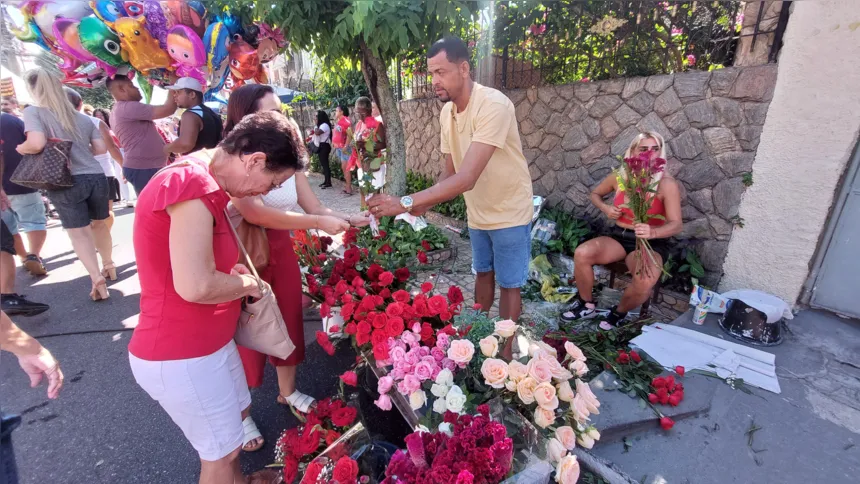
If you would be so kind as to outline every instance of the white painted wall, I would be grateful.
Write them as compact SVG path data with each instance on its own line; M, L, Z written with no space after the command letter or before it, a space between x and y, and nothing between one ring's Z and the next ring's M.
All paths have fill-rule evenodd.
M860 0L814 0L794 3L778 62L777 82L753 166L753 183L744 196L739 210L746 227L735 229L729 247L720 289L750 288L767 291L794 305L809 273L811 262L849 158L860 134Z

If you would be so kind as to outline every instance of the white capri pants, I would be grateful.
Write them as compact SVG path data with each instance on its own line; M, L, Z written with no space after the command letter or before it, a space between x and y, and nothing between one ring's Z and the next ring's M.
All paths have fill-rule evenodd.
M138 384L155 400L159 403L183 432L202 460L215 461L224 457L243 445L243 433L241 412L251 404L251 397L248 389L243 367L235 342L231 341L213 354L202 357L179 360L157 361L142 360L129 353L131 370Z

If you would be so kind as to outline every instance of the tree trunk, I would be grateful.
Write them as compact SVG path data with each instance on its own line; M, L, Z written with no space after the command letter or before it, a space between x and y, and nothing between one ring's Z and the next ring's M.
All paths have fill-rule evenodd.
M406 151L404 130L399 111L387 73L387 67L384 61L371 52L364 41L360 39L359 44L361 55L361 66L365 81L370 91L373 100L377 103L384 121L386 136L388 159L387 179L385 192L397 196L406 195Z

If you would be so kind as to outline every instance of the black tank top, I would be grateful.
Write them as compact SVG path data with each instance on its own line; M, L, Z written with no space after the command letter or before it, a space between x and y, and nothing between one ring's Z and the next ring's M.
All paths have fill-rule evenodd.
M197 115L202 119L203 127L198 135L196 143L193 149L187 153L183 153L183 155L205 149L214 148L221 141L222 129L221 117L210 108L202 104L187 110ZM181 134L181 122L179 122L179 129Z

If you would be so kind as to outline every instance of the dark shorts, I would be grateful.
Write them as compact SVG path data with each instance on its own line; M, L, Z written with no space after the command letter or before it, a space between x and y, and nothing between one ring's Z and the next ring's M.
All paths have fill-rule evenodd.
M112 202L116 202L121 200L120 191L120 187L118 179L115 177L107 176L108 188L108 200Z
M69 189L47 191L48 196L58 213L64 228L68 229L81 228L87 226L94 220L103 220L109 217L109 193L107 177L102 174L73 175L74 185Z
M628 254L636 250L636 239L634 231L616 227L611 229L604 235L613 239L620 243L627 254ZM666 261L669 252L669 248L666 239L653 239L648 241L654 251L661 255L663 261Z
M7 226L6 223L0 220L0 251L15 255L16 253L14 246L14 240L13 235Z
M139 196L152 177L161 169L159 168L154 168L140 169L123 167L123 175L127 181L131 183L134 188L136 194Z

